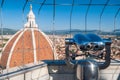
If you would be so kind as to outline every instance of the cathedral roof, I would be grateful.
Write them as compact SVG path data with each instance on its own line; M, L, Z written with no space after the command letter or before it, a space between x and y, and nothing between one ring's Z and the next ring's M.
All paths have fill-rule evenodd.
M0 64L2 67L9 68L17 66L19 66L30 63L35 63L41 60L52 60L56 57L54 57L54 53L51 40L49 39L47 35L40 30L39 30L37 25L35 21L35 16L32 10L32 6L30 6L30 11L27 17L27 21L25 25L24 24L24 29L20 30L14 35L13 36L7 43L3 49Z

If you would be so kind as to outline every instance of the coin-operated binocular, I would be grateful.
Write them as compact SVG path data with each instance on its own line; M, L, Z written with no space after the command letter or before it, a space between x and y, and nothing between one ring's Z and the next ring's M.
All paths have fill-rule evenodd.
M65 39L66 41L65 40L66 44L66 45L70 45L73 44L78 45L80 50L82 51L86 51L93 50L91 51L103 50L105 46L106 40L107 39L102 39L98 36L95 34L85 34L87 35L81 34L76 34L76 36L75 34L73 38L69 38ZM110 41L109 39L108 41Z
M111 62L110 58L111 50L110 48L111 44L111 40L109 39L103 39L97 35L95 34L76 34L72 37L74 38L67 38L65 39L66 49L65 48L66 56L66 64L70 66L70 64L73 68L73 65L76 69L76 76L78 80L100 80L98 79L99 73L99 69L103 69L107 68L110 64L110 60ZM79 54L79 55L75 53L73 53L77 55L74 57L79 56L87 56L85 57L87 58L78 60L77 64L72 63L71 56L69 55L70 53L70 47L71 45L75 45L77 49L78 50L82 51L82 54ZM102 63L98 63L97 60L94 60L100 58L102 58L99 56L103 55L105 56L101 56L104 57L105 61ZM101 53L96 55L95 55L98 50ZM92 59L94 58L95 58L96 59ZM91 56L92 58L90 58Z

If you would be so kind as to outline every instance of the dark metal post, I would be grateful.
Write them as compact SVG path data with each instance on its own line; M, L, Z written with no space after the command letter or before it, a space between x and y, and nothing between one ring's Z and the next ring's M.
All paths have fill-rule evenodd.
M106 52L105 57L105 62L104 63L99 65L99 69L103 69L107 68L110 64L111 60L110 56L111 54L111 43L109 42L108 41L105 45Z

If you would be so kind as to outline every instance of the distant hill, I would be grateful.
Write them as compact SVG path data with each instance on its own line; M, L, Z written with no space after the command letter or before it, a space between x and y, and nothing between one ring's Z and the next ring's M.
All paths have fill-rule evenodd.
M116 29L114 33L114 31L108 32L103 31L105 32L102 31L100 33L99 30L87 30L87 33L92 33L104 35L115 35L120 36L120 29L117 29L117 31ZM18 30L6 28L3 28L3 34L6 35L11 35L15 34ZM67 30L55 30L54 33L56 35L65 35L70 34L70 30L69 29ZM71 31L71 35L72 33L73 35L79 33L85 33L85 30L76 29L72 29ZM53 31L42 31L49 35L52 35L53 33ZM0 36L1 34L1 28L0 30Z
M69 30L56 30L55 29L54 34L59 35L63 35L68 34L72 33L71 34L84 33L85 33L85 30L73 29L71 31ZM97 30L88 30L87 33L99 33L99 31ZM53 32L51 31L43 31L47 34L53 34Z
M3 35L11 35L15 34L18 30L6 28L3 28ZM2 34L2 30L0 28L0 36Z
M115 32L120 32L120 29L115 29Z
M109 32L103 31L100 32L99 30L87 30L87 33L93 33L103 35L113 35L120 36L120 29L118 30L114 31L116 32L113 31ZM70 34L70 30L55 30L54 33L56 35L63 35ZM85 30L76 29L72 29L71 31L71 35L72 33L73 35L79 33L85 33ZM51 31L43 31L47 34L53 34L53 32Z

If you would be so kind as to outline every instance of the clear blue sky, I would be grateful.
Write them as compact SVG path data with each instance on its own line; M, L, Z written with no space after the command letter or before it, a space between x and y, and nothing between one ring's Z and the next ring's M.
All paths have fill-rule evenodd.
M25 2L25 0L5 0L2 10L2 16L3 26L4 28L19 29L23 28L24 23L26 22L26 18L27 14L29 11L29 5L32 4L33 6L33 12L35 13L36 17L37 24L38 24L40 29L43 30L51 30L53 26L53 6L49 5L44 5L41 10L39 16L38 14L38 10L40 6L40 4L36 4L39 3L43 2L43 0L32 0L36 2L38 2L36 3L31 2L28 2L25 9L24 14L22 11L23 6ZM69 29L70 25L70 16L71 6L56 6L55 25L55 30L58 30ZM115 14L120 6L107 6L102 16L101 27L102 25L101 29L105 31L109 31L114 29L114 18ZM73 7L72 22L72 29L80 29L84 30L85 26L85 17L86 11L88 6L75 6ZM90 8L88 12L87 21L87 29L99 29L99 25L100 13L101 13L104 6L90 6ZM59 4L71 4L72 2L72 0L56 0L56 3ZM89 2L89 0L75 0L75 4L88 4ZM106 4L104 3L108 0L92 0L92 4ZM119 13L116 20L116 28L119 29L120 27L120 13ZM110 0L108 4L120 4L120 0ZM53 0L46 0L46 3L53 3ZM0 0L0 4L1 2L3 0Z

